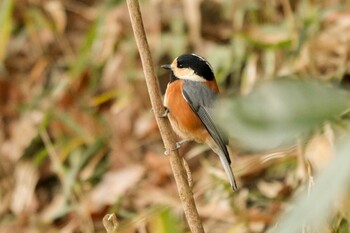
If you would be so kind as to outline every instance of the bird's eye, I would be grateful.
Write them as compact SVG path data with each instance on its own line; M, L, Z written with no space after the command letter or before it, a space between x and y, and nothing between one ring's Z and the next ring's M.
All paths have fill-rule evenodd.
M183 64L182 63L178 63L177 66L179 68L183 68Z

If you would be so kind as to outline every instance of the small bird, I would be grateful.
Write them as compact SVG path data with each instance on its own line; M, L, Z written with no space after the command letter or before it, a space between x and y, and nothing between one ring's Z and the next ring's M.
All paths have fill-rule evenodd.
M160 66L165 69L171 70L170 80L167 87L164 99L164 105L167 109L164 116L168 116L169 120L174 131L183 140L178 143L178 146L184 142L193 140L199 143L205 143L218 155L226 173L233 191L238 190L234 175L230 166L231 162L228 150L227 151L228 140L216 125L212 119L212 113L210 111L218 95L219 91L211 65L202 57L194 54L184 54L174 59L175 60L170 64Z

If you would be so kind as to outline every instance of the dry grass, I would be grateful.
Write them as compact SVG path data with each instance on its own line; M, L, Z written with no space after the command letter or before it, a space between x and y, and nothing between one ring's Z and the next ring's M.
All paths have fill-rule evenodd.
M0 232L106 232L102 219L107 213L115 213L120 232L189 232L182 215L182 210L167 158L163 156L163 148L156 123L150 110L150 105L139 58L132 33L125 1L3 0L0 6ZM167 0L163 1L142 1L142 9L147 33L156 68L184 52L196 52L206 57L213 66L224 95L251 93L258 82L282 76L297 75L310 79L322 80L330 85L349 85L350 5L344 0L327 0L320 3L304 0L292 1L282 0L266 1L195 1L192 5L184 1ZM206 232L264 232L275 223L278 217L290 202L291 198L310 177L309 168L316 172L322 172L332 158L334 142L342 129L329 125L318 130L309 140L301 141L298 149L268 152L246 156L233 145L237 156L233 159L240 181L241 190L237 193L231 192L217 158L204 148L193 143L182 146L180 153L187 155L193 177L195 198ZM346 198L336 205L335 214L321 232L348 232L349 202ZM159 69L158 72L163 91L168 79L167 74ZM307 158L311 164L305 163L299 158Z

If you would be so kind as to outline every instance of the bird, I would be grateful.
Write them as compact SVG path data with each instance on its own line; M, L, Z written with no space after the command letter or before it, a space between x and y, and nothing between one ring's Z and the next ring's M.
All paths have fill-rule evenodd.
M194 141L207 144L218 156L224 169L233 191L237 191L238 187L231 166L231 159L227 148L228 142L228 138L218 127L212 119L213 112L211 110L219 94L219 90L212 67L206 59L198 55L193 54L184 54L175 58L171 64L165 64L160 67L171 71L170 79L166 89L163 102L166 110L162 116L168 118L174 131L182 140L177 143L177 148L183 143L187 141Z

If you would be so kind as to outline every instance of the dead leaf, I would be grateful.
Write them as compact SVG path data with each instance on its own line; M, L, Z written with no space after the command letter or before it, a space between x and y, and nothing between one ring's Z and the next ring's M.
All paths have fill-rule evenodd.
M96 212L104 207L109 205L113 205L116 201L130 189L136 186L137 182L141 179L145 171L145 168L139 165L132 165L120 170L110 171L106 173L101 182L93 189L88 198L88 200L85 204L91 212Z
M1 160L0 167L0 201L1 199L0 206L0 216L8 211L8 209L11 203L11 199L13 191L15 185L14 178L13 170L15 169L15 163L6 157L0 155L0 159Z
M51 1L45 1L44 4L44 8L50 15L51 16L54 23L56 29L58 33L62 34L65 31L67 19L64 7L61 1L53 0L49 0Z
M121 11L117 7L115 10L108 12L106 16L103 18L103 22L99 25L101 26L100 30L99 39L95 40L95 42L92 48L92 56L96 63L103 64L107 59L113 55L114 50L113 48L120 38L122 31L122 26L118 19L119 15L117 14Z
M150 114L144 114L139 117L136 121L134 125L134 134L138 137L136 138L143 139L149 137L150 137L150 135L158 129L158 127L153 114L149 113Z
M349 42L350 44L350 17L349 13L344 13L334 12L324 21L325 27L313 40L309 40L303 47L299 60L296 63L296 69L299 71L306 71L319 77L325 79L331 78L342 72L342 69L346 69L350 52Z
M50 203L49 205L45 206L44 210L41 213L41 220L45 222L49 222L53 220L58 214L60 212L66 201L65 197L64 196L62 192L56 194L56 195Z
M263 232L264 229L266 225L264 222L253 222L253 221L249 223L249 227L251 232L254 233L258 233Z
M318 172L325 168L330 162L333 157L334 157L333 144L332 139L325 133L321 134L318 134L313 137L308 143L305 150L305 158L309 161L311 165L313 170L316 172Z
M116 215L114 213L112 214L108 214L104 216L103 220L103 224L105 228L108 233L117 233L117 231L119 226Z
M17 165L15 169L15 187L13 192L11 204L10 208L17 216L26 211L32 212L28 209L31 207L34 196L35 187L39 178L39 175L37 170L33 163L21 161Z
M163 184L168 181L169 178L172 172L171 169L170 164L167 158L158 154L148 151L146 154L145 159L145 163L146 167L150 170L150 174L149 174L152 181L154 184L159 185Z
M43 116L41 112L37 111L29 112L27 114L23 114L19 120L15 122L11 123L9 127L10 135L9 139L4 142L0 147L0 152L5 156L14 161L16 161L22 156L24 151L33 139L37 134L37 129L40 122Z
M260 181L258 184L258 188L261 193L265 196L269 198L276 198L280 193L283 189L284 187L282 183L280 182L270 182Z

